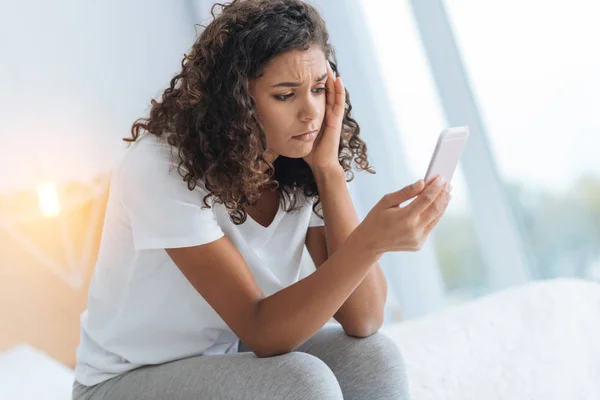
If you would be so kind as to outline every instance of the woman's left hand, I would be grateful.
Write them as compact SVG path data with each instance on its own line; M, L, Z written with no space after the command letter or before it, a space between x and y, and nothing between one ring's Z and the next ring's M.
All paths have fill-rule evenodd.
M319 133L314 143L311 151L304 159L313 171L318 171L331 169L340 167L338 152L342 127L342 123L345 110L345 101L346 97L345 90L341 77L334 77L332 69L328 60L326 60L328 74L328 78L326 82L326 100L325 117Z

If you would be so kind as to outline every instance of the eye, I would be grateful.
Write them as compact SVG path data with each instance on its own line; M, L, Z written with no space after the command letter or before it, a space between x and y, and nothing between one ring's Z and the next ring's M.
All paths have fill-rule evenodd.
M292 97L295 94L293 93L288 93L290 94L280 95L275 95L274 98L281 101L285 101ZM322 94L326 92L326 88L324 87L319 87L321 88L317 88L313 89L313 93Z
M293 94L294 93L288 93L290 94L282 95L275 95L274 98L281 101L285 101L290 98Z

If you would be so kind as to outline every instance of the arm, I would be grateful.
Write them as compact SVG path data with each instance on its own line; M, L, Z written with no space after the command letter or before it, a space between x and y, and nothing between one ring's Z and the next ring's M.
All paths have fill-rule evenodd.
M325 227L309 228L306 240L307 248L314 262L317 269L332 255L341 247L351 233L360 223L346 185L343 169L339 168L327 173L319 173L315 174L323 208ZM368 336L376 332L383 324L384 308L387 292L387 285L385 277L378 263L374 263L361 283L333 316L340 323L348 335L360 337Z
M242 341L260 357L272 356L292 351L311 337L332 317L363 280L382 253L370 250L361 238L359 230L355 230L337 252L327 259L316 272L296 283L268 297L264 296L253 277L244 259L231 242L225 237L204 245L183 248L167 249L167 252L188 280Z
M225 237L203 245L170 249L166 251L188 280L242 341L260 357L281 354L292 351L311 337L336 313L364 280L383 253L390 251L417 251L446 209L449 197L437 180L423 191L421 182L385 195L373 208L361 223L326 261L312 274L298 282L266 298L253 277L244 259L232 243ZM419 194L415 201L405 207L398 207L403 203Z

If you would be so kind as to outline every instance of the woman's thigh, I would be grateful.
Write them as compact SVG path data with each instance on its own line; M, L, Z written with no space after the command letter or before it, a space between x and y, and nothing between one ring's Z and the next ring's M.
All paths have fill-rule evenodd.
M99 400L103 399L120 400L155 400L242 399L246 400L267 399L287 399L338 400L342 399L342 392L334 375L324 362L309 354L298 352L295 352L273 357L259 358L252 353L244 353L193 357L164 364L139 368L92 387L75 386L73 400Z

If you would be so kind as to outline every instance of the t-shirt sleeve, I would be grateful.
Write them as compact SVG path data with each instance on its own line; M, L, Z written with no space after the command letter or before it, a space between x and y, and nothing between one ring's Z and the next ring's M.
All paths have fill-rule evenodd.
M208 192L198 185L194 190L190 190L166 153L164 146L144 143L141 148L131 149L132 153L119 169L122 205L131 222L134 246L137 250L189 247L209 243L222 237L223 233L215 218L212 209L204 207L203 199ZM138 142L134 146L143 144Z

